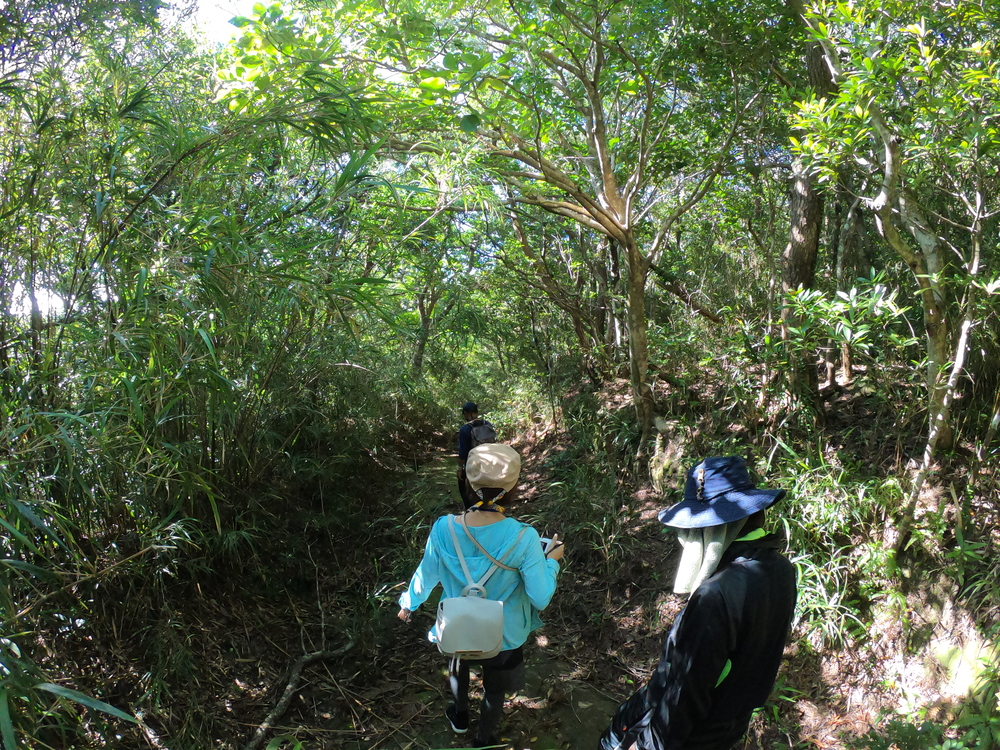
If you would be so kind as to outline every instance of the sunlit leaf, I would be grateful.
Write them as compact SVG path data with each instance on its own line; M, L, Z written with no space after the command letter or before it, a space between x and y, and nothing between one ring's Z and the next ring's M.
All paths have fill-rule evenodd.
M420 82L420 86L424 88L436 91L443 90L447 85L447 81L444 77L435 76L422 79Z

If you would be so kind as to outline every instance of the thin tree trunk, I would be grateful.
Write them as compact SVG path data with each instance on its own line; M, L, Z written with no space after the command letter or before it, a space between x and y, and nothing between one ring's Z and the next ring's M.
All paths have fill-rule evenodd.
M411 372L414 379L419 379L422 375L423 366L426 347L433 327L433 314L440 297L437 291L429 293L421 293L417 295L417 308L420 321L411 362Z
M813 178L800 160L796 159L793 164L793 184L789 203L790 221L789 241L782 256L783 290L786 294L797 289L809 289L813 287L823 218L823 197ZM791 361L791 378L793 391L815 406L819 415L818 390L818 376L814 352ZM822 45L811 41L806 44L806 70L811 88L817 96L826 96L837 89L826 65ZM789 0L789 5L796 18L803 19L804 8L802 0ZM789 337L788 326L794 323L785 311L782 316L783 325L782 336L787 341Z
M649 383L648 370L649 357L645 303L645 288L648 271L648 263L641 253L634 237L629 236L626 250L629 272L627 281L628 287L628 308L627 312L630 358L631 381L637 417L641 432L641 438L638 454L643 455L646 444L652 432L654 405L653 393Z
M814 281L823 211L823 200L812 179L800 161L796 160L793 166L794 174L789 206L790 216L790 230L789 241L781 257L782 265L782 289L786 296L793 291L812 288ZM818 389L818 376L814 352L806 352L802 356L789 358L791 369L790 378L793 392L808 402L814 402ZM787 307L782 312L782 337L787 343L790 339L789 327L797 325L799 321L792 318Z
M851 281L848 277L852 275L856 278L860 276L868 276L871 270L862 251L862 247L865 239L860 208L861 198L855 198L848 209L840 235L835 270L838 290L848 290ZM853 379L853 358L850 344L844 340L841 344L841 366L845 385Z

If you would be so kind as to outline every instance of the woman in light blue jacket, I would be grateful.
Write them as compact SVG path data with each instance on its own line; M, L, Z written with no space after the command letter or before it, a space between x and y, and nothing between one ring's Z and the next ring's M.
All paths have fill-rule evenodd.
M493 564L480 548L505 564L490 576L485 586L488 599L503 601L504 624L502 649L498 655L478 662L482 670L484 695L473 747L488 747L497 743L496 731L506 695L521 686L523 678L523 646L529 633L543 624L537 613L547 606L555 590L559 564L565 548L555 534L545 553L538 534L532 527L505 516L502 500L513 498L520 470L520 457L511 447L501 444L485 444L472 449L466 466L467 492L475 503L464 517L448 515L438 519L432 527L422 559L400 601L399 618L409 622L411 613L425 601L438 583L442 585L444 598L460 596L467 582L455 545L457 539L472 579L478 582ZM469 660L451 659L449 671L449 680L454 702L447 707L446 715L455 733L465 733L469 726ZM437 643L437 631L432 627L428 639Z

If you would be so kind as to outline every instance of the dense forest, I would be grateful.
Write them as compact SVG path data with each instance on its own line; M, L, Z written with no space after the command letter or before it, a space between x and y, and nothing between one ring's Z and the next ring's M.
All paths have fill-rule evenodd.
M558 591L531 646L528 686L508 702L504 738L517 750L592 749L616 705L648 677L681 601L670 592L677 545L656 521L656 511L676 501L687 469L703 456L743 455L760 483L789 492L769 521L786 534L800 589L792 636L771 701L756 713L744 748L996 750L1000 745L1000 475L1000 248L1000 8L991 0L743 0L727 3L680 0L311 0L254 6L230 44L210 44L191 30L192 0L19 0L0 4L0 637L0 742L4 748L328 748L397 750L456 746L443 723L442 659L424 637L432 616L419 612L410 628L396 620L397 599L421 555L431 521L457 506L455 444L462 402L472 399L525 461L517 516L567 541Z

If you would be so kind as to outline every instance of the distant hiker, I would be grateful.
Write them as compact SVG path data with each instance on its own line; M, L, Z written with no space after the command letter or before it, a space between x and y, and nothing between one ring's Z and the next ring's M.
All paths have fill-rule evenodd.
M443 589L442 599L461 596L469 578L479 582L496 562L499 566L485 581L486 599L503 602L502 650L494 657L483 660L449 659L449 681L453 699L445 714L455 733L466 733L470 724L468 691L470 661L481 669L484 694L473 747L487 747L497 742L497 729L506 695L523 685L523 646L530 632L543 625L538 613L548 605L554 592L564 547L555 534L545 554L536 529L506 516L504 506L515 499L521 459L511 447L501 444L487 444L471 449L466 467L467 492L474 505L460 516L444 515L433 524L421 562L400 600L399 618L409 622L411 612L423 604L439 582ZM427 636L433 642L438 642L437 623Z
M459 492L465 508L469 508L472 503L466 491L466 483L465 468L469 453L473 448L481 444L496 443L496 432L492 425L487 421L478 417L478 407L476 403L469 401L462 406L462 411L465 422L460 429L458 435L458 458L459 468L457 473Z
M600 742L601 750L728 750L743 737L754 709L763 706L774 684L792 620L796 598L796 577L793 565L780 553L786 540L763 530L764 511L786 495L784 490L755 489L742 457L712 457L704 460L688 472L683 501L659 512L660 522L676 530L683 550L674 585L675 593L691 595L686 607L677 615L657 667L649 682L620 707Z

